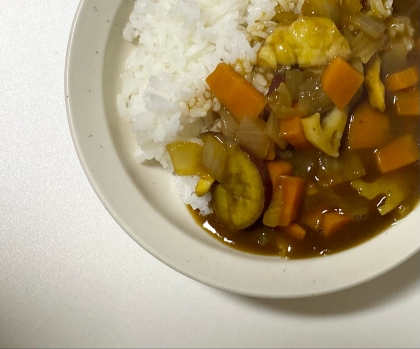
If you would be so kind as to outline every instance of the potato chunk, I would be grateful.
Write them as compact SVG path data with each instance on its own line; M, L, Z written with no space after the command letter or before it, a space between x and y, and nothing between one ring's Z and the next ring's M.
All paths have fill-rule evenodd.
M340 32L332 20L326 18L302 16L291 24L289 27L281 26L275 29L273 33L268 36L263 46L258 54L259 62L262 65L274 69L278 66L291 66L296 64L304 68L324 66L333 58L338 56L347 59L351 53L348 41L345 38Z

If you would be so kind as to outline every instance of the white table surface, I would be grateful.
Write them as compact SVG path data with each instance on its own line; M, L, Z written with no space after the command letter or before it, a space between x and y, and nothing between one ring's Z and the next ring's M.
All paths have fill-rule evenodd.
M0 347L420 347L420 254L415 256L392 271L370 282L346 291L310 299L286 300L262 300L233 295L198 283L170 269L143 250L122 230L107 212L89 185L73 147L66 116L63 87L65 58L68 36L78 0L0 0Z

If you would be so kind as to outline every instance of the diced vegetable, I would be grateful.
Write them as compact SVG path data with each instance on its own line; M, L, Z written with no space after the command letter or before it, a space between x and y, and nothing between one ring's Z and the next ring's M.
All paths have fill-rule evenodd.
M384 23L376 20L369 16L361 12L349 16L348 23L358 29L362 32L366 34L375 39L380 38L384 33L386 27Z
M209 175L210 176L206 176L200 177L200 178L197 183L195 188L195 192L196 196L201 197L210 192L212 185L215 181L215 179Z
M308 16L323 17L331 19L337 26L340 24L341 15L340 10L341 10L339 1L335 0L326 0L322 1L316 0L307 0L303 2L302 9L302 14Z
M331 110L334 106L333 102L328 95L324 90L321 85L321 75L317 74L310 74L306 71L306 81L302 83L299 89L298 109L302 113L298 116L307 116L311 115L316 112L323 113Z
M407 48L405 43L392 43L386 51L381 54L382 60L382 69L381 73L382 73L381 77L384 78L389 75L401 71L405 70L407 67Z
M365 76L365 84L367 88L369 100L370 105L374 108L378 109L379 111L384 112L386 107L385 102L385 88L381 80L380 74L381 66L382 61L379 55L375 55L368 64L366 69Z
M321 78L322 87L327 94L339 109L342 111L351 100L364 81L364 77L347 62L339 57L335 57L325 69Z
M390 136L390 128L389 119L387 115L379 111L372 108L366 101L358 105L350 119L348 138L348 144L350 149L357 149L378 147L381 146L387 142Z
M279 219L283 208L286 204L284 200L284 196L283 187L277 186L273 188L272 196L269 204L266 210L263 215L263 225L273 228L279 226Z
M313 147L306 138L302 125L300 117L292 117L294 118L282 119L280 121L279 132L281 137L289 143L296 149L309 149Z
M230 151L228 160L226 166L225 176L221 184L226 191L229 210L232 223L235 230L239 230L244 229L253 224L259 217L263 210L265 202L265 191L262 179L258 169L249 156L238 147L234 145Z
M228 137L233 137L234 135L237 131L239 127L239 123L237 119L230 113L224 108L223 107L219 109L219 114L222 120L222 134Z
M420 116L420 92L418 88L411 89L413 90L397 91L395 94L394 101L395 109L398 115L403 116Z
M225 169L226 164L228 157L228 152L223 144L216 137L211 134L207 134L204 140L204 145L202 157L202 163L212 177L216 179L219 183L224 179Z
M354 57L359 57L365 65L384 44L384 36L378 37L380 38L375 39L365 33L361 32L349 39L349 43Z
M418 161L420 158L420 152L417 144L414 140L412 134L407 135L403 136L396 139L384 146L378 149L375 153L375 159L378 167L381 173L386 173L397 169Z
M268 95L267 101L271 109L274 114L278 114L277 117L281 117L283 108L291 108L292 104L292 96L287 86L284 82L281 82L277 89L272 93Z
M291 95L293 101L297 101L299 98L299 94L300 88L302 84L304 81L304 72L300 70L296 69L290 69L286 71L285 76L285 83L290 91Z
M292 165L290 162L283 160L276 160L272 161L266 161L265 163L272 183L274 182L274 178L279 175L291 175L292 173Z
M337 212L327 212L323 214L321 229L322 231L322 235L326 238L330 237L338 231L345 225L353 220L353 217L348 215L341 214Z
M319 161L319 167L317 175L318 183L322 186L332 186L362 177L367 174L360 158L357 154L350 152L343 152L337 159L326 155L321 155Z
M362 6L360 0L342 0L342 9L351 13L358 13L362 8Z
M270 140L268 149L266 155L265 154L264 160L274 160L276 156L275 146L275 142L272 140Z
M271 212L270 207L274 202L278 208L278 214L276 224L275 226L280 226L285 227L295 220L299 212L305 189L306 182L303 178L291 176L282 175L274 177L273 188L273 195L269 207L266 212ZM281 195L281 200L277 197Z
M265 106L265 97L248 82L244 77L239 74L229 65L225 63L220 63L212 73L208 76L206 80L211 90L221 103L236 119L240 120L244 117L257 118Z
M271 113L267 121L265 131L270 138L275 142L280 149L285 149L288 143L285 139L280 136L280 119L276 117L273 113Z
M390 212L396 208L410 195L412 186L413 184L409 177L402 173L391 172L387 174L383 175L373 182L368 183L358 179L351 182L352 187L357 190L360 195L370 200L376 199L378 212L382 215L384 215Z
M338 157L340 144L347 120L347 110L341 111L336 107L326 116L325 116L321 122L319 112L307 118L301 120L304 132L307 139L311 144L328 155L335 157Z
M235 135L240 144L252 152L259 157L263 159L266 155L270 144L270 138L265 131L266 127L266 123L260 118L255 118L245 117L240 120L239 127Z
M306 230L300 225L294 222L292 222L287 226L282 229L288 234L294 237L298 240L303 240L306 234Z
M386 79L386 86L387 90L392 91L397 91L411 87L412 87L419 82L419 74L418 69L415 65L402 71L392 74L388 75Z
M166 148L169 154L176 173L181 176L193 175L197 175L202 176L208 175L208 171L206 169L202 164L203 146L193 142L189 142L177 141L166 145Z

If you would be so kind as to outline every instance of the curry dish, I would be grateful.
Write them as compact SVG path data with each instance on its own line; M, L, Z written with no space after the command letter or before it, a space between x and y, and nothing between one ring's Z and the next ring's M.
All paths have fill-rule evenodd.
M198 223L218 239L236 249L258 254L277 255L288 258L306 258L338 252L368 240L405 217L418 203L420 194L419 151L420 90L419 79L420 43L418 33L419 1L395 1L392 14L383 18L374 15L363 0L305 1L300 14L278 10L258 53L258 63L253 69L271 81L267 93L259 91L230 65L221 62L206 81L222 106L213 112L215 123L200 136L204 144L176 142L167 146L177 175L190 174L191 166L200 178L195 191L198 196L211 191L213 213L203 216L191 210Z

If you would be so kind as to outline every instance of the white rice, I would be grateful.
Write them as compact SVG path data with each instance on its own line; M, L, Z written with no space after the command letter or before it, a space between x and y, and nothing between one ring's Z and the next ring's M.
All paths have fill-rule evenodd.
M205 128L205 122L212 110L217 110L221 105L210 96L205 79L221 61L234 65L236 70L252 81L251 72L256 61L259 48L258 33L263 40L266 27L265 21L269 21L275 14L275 7L279 2L282 7L288 4L295 9L303 0L223 0L161 0L145 1L137 0L124 32L124 39L138 43L138 47L127 60L125 73L121 76L123 80L123 89L117 98L119 113L125 118L132 122L132 130L136 135L138 146L135 156L139 162L155 159L165 168L172 172L172 165L168 154L165 149L166 144L179 140L201 142L197 137ZM187 180L191 189L185 202L195 200L206 203L193 203L192 207L198 207L202 213L208 213L208 205L209 197L197 198L193 192L197 178ZM255 76L255 84L261 89L267 88L267 83L262 76ZM251 37L256 39L254 46L250 45Z

